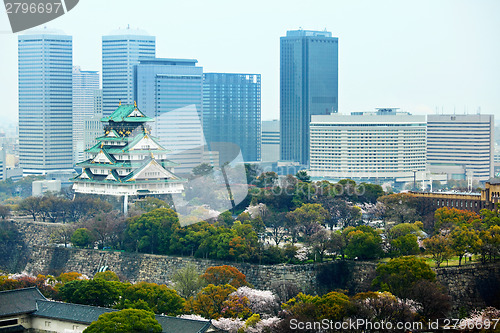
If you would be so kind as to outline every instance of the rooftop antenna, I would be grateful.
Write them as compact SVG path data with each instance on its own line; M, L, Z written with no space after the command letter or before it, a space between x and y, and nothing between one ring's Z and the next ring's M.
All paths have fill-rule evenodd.
M481 108L479 105L477 112L478 115L482 114L481 113Z
M130 28L130 24L127 25L127 30L131 29Z

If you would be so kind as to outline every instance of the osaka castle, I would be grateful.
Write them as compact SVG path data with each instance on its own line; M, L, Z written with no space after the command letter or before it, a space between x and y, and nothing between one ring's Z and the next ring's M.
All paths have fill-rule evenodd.
M173 173L174 162L167 160L167 151L159 143L157 139L150 134L150 127L146 124L154 120L143 114L135 105L120 105L110 116L102 118L104 134L96 139L98 143L85 151L90 154L91 158L76 165L83 169L81 174L72 179L75 192L80 193L124 196L124 211L127 211L128 196L135 195L149 195L182 193L184 180Z

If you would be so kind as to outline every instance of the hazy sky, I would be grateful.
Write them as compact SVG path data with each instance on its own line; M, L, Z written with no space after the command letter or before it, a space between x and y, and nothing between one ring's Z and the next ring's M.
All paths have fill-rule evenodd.
M421 0L417 1L381 0L308 0L265 0L242 1L238 0L141 0L81 0L75 8L63 16L49 23L48 27L61 29L73 36L73 64L81 66L83 70L101 70L101 36L120 27L142 28L156 37L157 57L174 58L196 58L206 72L258 73L262 75L262 120L279 118L279 37L285 35L287 30L303 29L320 30L326 29L339 38L339 111L344 113L381 107L398 107L414 113L433 113L437 108L446 112L475 113L480 106L482 113L493 113L500 119L500 0ZM17 120L17 35L12 34L5 10L0 10L0 94L2 119Z

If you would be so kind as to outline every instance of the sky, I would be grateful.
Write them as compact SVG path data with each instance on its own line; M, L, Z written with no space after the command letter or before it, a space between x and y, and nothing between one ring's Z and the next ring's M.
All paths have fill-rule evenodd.
M262 74L262 120L279 119L279 37L285 35L287 30L328 30L339 39L339 112L366 111L379 107L397 107L415 114L448 113L475 113L480 109L483 114L494 114L500 121L500 1L496 0L341 0L265 0L242 1L236 0L141 0L80 0L76 7L64 15L46 24L48 28L62 29L65 33L73 36L73 64L81 66L82 70L101 70L101 37L118 28L139 28L155 36L157 58L195 58L206 72L253 73ZM5 10L0 9L0 112L3 124L17 121L17 34L12 34Z

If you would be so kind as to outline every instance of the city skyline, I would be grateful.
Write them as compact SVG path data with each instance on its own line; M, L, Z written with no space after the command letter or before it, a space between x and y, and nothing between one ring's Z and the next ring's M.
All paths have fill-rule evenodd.
M135 6L135 2L121 2L111 1L104 3L89 0L81 3L74 10L48 24L74 37L74 64L88 70L101 70L100 50L101 37L121 26L123 30L129 23L134 30L138 27L157 37L157 56L168 58L197 58L206 72L237 72L258 73L262 75L262 119L277 119L279 112L279 39L287 30L304 29L321 30L325 28L341 41L339 52L339 112L369 110L378 107L395 106L416 114L440 112L462 114L466 111L474 114L480 106L482 113L499 114L500 97L494 92L500 90L500 65L496 60L500 55L500 49L492 42L500 26L493 14L500 9L500 3L493 1L470 2L464 1L444 1L437 4L430 1L402 3L394 1L319 2L307 9L298 11L300 2L254 3L251 7L223 1L207 4L197 1L176 5L167 12L166 19L162 19L162 3L153 1L142 7ZM0 58L4 80L0 94L8 120L15 121L17 112L16 71L16 35L9 33L7 16L3 11L0 15L0 41L4 50ZM255 24L239 23L240 14L252 17ZM86 24L90 15L94 16L91 25Z

